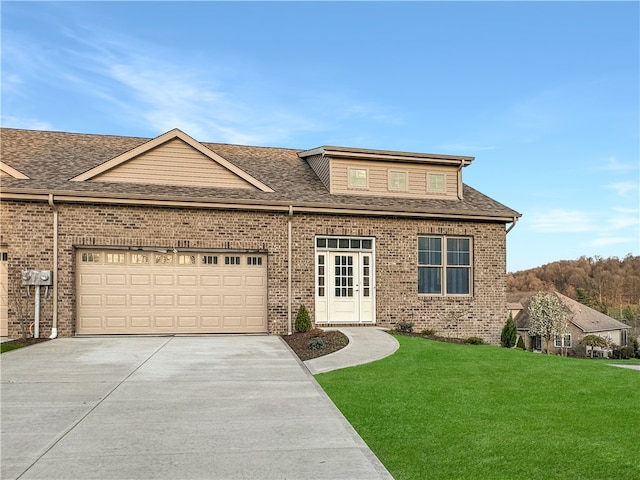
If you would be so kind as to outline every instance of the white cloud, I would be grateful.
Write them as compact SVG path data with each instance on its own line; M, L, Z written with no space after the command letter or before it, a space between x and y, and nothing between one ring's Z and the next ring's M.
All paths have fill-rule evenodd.
M606 188L613 190L620 196L625 197L630 193L637 191L639 186L638 182L628 181L622 181L607 185Z
M594 227L594 220L589 212L575 210L551 209L547 211L538 211L531 214L532 229L537 232L546 233L575 233L592 231Z
M620 162L615 156L610 156L605 162L601 169L602 170L610 171L615 172L626 172L632 170L637 170L638 166L637 162L632 164L631 162L627 163Z
M632 243L633 239L628 237L614 236L604 236L592 239L586 242L582 243L583 246L588 247L604 247L614 245L624 244L628 243Z
M2 115L1 119L1 123L3 127L17 128L21 129L40 130L55 130L49 122L43 121L36 119L23 117L9 116Z

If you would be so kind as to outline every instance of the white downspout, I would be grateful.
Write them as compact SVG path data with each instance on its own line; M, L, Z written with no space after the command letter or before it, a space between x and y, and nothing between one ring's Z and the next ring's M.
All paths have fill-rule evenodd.
M464 160L461 160L460 164L457 171L458 197L459 200L463 200L463 190L462 173L462 169L464 166Z
M288 294L287 292L288 315L288 329L287 334L290 335L292 334L292 228L293 206L289 205L288 226L288 275L287 286Z
M512 223L507 230L506 229L505 235L509 233L515 226L518 220L518 217L514 217Z
M58 209L54 202L54 198L53 194L49 194L49 204L53 211L53 258L52 281L53 309L52 316L52 326L50 339L55 339L58 335L58 285L57 281L58 263Z

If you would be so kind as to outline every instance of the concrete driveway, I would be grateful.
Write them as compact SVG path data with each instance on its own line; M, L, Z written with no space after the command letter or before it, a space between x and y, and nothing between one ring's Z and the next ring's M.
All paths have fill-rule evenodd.
M392 479L386 470L280 338L271 336L219 336L211 337L129 337L61 338L1 355L1 479L7 479L289 479Z

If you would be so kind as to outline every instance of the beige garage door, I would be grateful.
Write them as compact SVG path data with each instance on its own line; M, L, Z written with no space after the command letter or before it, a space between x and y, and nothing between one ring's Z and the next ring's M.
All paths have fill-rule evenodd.
M6 247L0 247L0 336L7 336L8 332L8 283L7 252Z
M215 333L267 333L267 275L266 254L226 253L127 251L108 250L78 250L77 258L77 334Z

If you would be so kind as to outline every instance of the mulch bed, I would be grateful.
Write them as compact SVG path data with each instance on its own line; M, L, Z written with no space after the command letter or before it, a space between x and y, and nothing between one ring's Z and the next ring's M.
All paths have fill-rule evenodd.
M343 333L336 330L325 331L317 329L302 333L296 332L289 335L282 335L283 339L297 355L303 361L323 356L337 351L347 346L349 342L347 337ZM313 349L309 347L311 339L316 337L321 338L324 344L323 348Z

